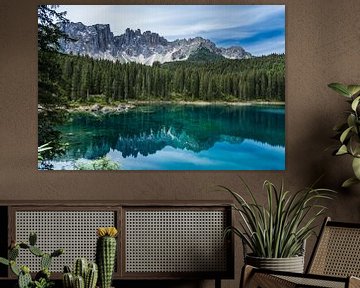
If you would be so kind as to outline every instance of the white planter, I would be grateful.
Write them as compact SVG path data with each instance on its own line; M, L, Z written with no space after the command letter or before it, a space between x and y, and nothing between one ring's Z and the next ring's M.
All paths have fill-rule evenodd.
M245 259L245 263L252 266L259 268L272 270L277 271L282 271L302 273L304 272L304 256L298 256L286 258L269 258L255 257L250 255L246 255Z

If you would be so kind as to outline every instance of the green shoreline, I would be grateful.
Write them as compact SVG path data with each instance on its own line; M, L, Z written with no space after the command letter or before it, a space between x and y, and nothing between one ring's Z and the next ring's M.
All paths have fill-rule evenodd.
M265 101L253 101L237 102L215 101L210 102L208 101L167 101L155 100L153 101L135 101L121 102L110 104L95 103L87 104L82 104L78 103L74 104L72 103L66 110L69 112L94 112L92 113L100 112L104 113L119 112L125 112L129 110L134 108L139 105L165 105L169 104L176 105L199 105L197 106L213 105L241 106L261 105L268 106L285 106L285 102Z
M143 105L144 104L172 104L191 105L285 105L285 102L267 101L237 101L239 102L233 101L168 101L156 100L154 101L129 101L128 104L132 104L134 105L139 104Z

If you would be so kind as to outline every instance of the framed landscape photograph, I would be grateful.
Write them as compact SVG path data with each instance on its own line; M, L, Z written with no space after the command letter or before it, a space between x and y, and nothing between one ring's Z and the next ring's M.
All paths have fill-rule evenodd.
M285 5L39 5L38 13L38 170L285 170Z

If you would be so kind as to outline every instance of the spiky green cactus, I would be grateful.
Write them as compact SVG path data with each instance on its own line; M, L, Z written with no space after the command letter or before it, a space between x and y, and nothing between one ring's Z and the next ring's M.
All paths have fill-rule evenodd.
M50 279L50 276L51 274L48 268L45 268L41 270L35 275L35 280L39 281L40 280L43 278L44 279L48 279L46 280Z
M74 284L74 277L72 273L66 272L68 273L64 273L62 278L63 282L63 287L66 288L73 288Z
M97 283L98 275L98 269L96 263L92 263L86 264L88 263L87 259L83 258L78 258L74 263L74 271L72 274L69 266L64 266L63 280L63 284L64 288L75 288L75 278L78 285L82 286L80 278L81 278L85 288L95 288Z
M29 288L30 284L32 281L29 268L27 268L27 272L23 271L23 270L20 272L18 282L19 288Z
M28 248L30 252L34 255L38 257L42 257L44 253L44 252L41 251L41 249L35 246L30 245L30 247Z
M15 261L19 254L19 247L17 244L16 246L8 251L8 256L9 260L11 260Z
M78 258L75 262L74 269L74 273L76 276L80 276L84 279L85 279L86 273L88 267L88 263L86 258Z
M62 249L59 249L55 250L55 251L51 253L51 257L57 257L64 253L64 250Z
M97 241L96 256L97 263L99 271L99 280L100 288L111 288L112 276L114 269L116 254L116 238L117 232L116 228L112 227L107 228L98 228L97 233L99 237Z
M31 246L35 246L37 241L37 234L35 232L31 232L29 236L29 243Z
M86 273L85 282L85 288L95 288L96 286L97 281L98 277L98 267L96 263L89 263L88 268Z
M45 252L41 258L41 264L40 262L41 269L49 269L52 261L52 258L50 254L46 253Z
M29 249L30 247L31 246L27 244L22 242L22 243L19 244L19 247L23 249Z
M82 276L78 276L78 275L74 277L73 286L75 288L85 288L85 285L84 280Z
M31 233L29 237L29 244L23 242L17 243L15 241L11 241L11 244L8 253L8 259L0 257L0 263L5 265L10 266L11 270L18 278L18 282L19 288L26 288L35 286L40 287L35 283L44 283L50 284L50 274L49 270L53 256L54 258L63 254L63 249L56 250L50 254L44 252L36 246L36 241L37 237L35 233ZM33 281L31 277L29 268L26 266L19 267L16 262L20 249L28 250L29 252L38 257L41 257L41 271L38 272L35 277L35 281Z
M11 269L13 273L17 276L19 276L20 272L21 272L20 268L19 268L14 260L11 260L9 263Z

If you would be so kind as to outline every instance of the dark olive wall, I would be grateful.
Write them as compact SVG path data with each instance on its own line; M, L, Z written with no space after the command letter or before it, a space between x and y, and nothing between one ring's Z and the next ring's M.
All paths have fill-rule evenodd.
M125 171L119 172L74 172L46 172L37 170L37 22L36 5L41 3L37 0L17 1L9 1L1 0L0 6L0 200L108 200L208 200L231 199L225 194L214 190L213 185L222 184L234 188L239 186L238 175L242 175L263 202L266 198L261 189L262 183L266 178L279 184L283 178L288 188L294 190L310 184L324 173L320 185L339 190L338 198L330 204L329 215L338 220L360 222L360 186L345 190L339 188L342 181L351 175L351 163L347 157L335 158L325 149L332 144L332 127L343 118L346 105L343 99L328 89L326 84L333 82L360 83L360 23L357 19L360 14L360 0L347 0L257 1L226 1L235 4L286 4L286 171L282 172L221 172L158 172L154 171L144 172ZM87 4L107 4L136 3L128 1L111 1L87 0ZM226 281L224 287L237 287L239 272L236 281ZM241 261L240 251L237 254L236 270L240 269ZM63 4L81 4L82 1L57 1ZM162 1L144 1L139 3L167 3ZM197 3L207 4L216 3L211 1L198 1ZM178 1L184 4L195 3L191 1ZM212 286L206 283L202 286Z

